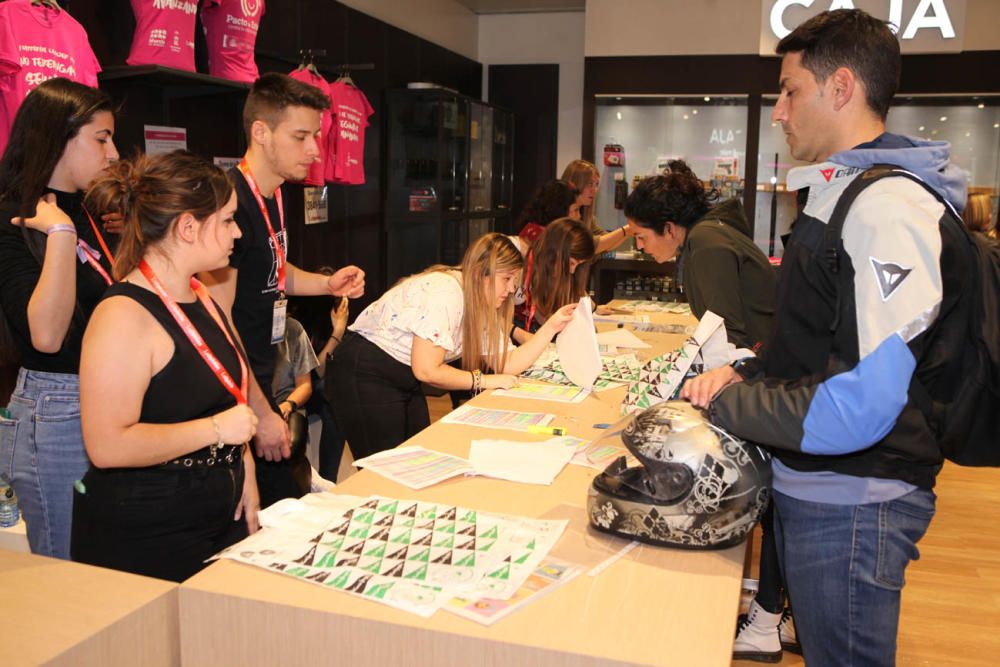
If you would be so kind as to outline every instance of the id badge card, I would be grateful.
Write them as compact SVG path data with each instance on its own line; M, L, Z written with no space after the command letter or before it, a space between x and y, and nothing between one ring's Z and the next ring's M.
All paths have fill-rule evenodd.
M284 341L286 324L287 302L287 298L280 298L274 302L272 322L271 340L271 344L277 344Z

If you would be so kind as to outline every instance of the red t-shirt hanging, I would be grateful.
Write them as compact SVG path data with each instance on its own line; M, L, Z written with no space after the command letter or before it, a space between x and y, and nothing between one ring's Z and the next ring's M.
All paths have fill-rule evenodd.
M136 27L129 55L126 62L130 65L160 65L195 72L194 53L194 36L198 4L197 0L131 0L131 5L136 21Z
M319 160L312 165L306 178L302 181L305 185L316 186L325 186L325 176L326 164L329 159L328 146L330 131L333 122L330 108L322 111L321 122L321 132L318 141L320 151ZM323 77L308 69L297 69L288 75L292 78L320 89L325 95L329 96L329 84Z
M338 81L329 85L329 95L332 104L333 128L329 139L326 178L330 182L344 184L365 184L364 166L363 162L365 131L369 124L368 119L374 111L364 94L357 88L344 82Z
M265 12L265 0L206 0L201 13L202 24L206 38L210 74L228 80L251 83L258 78L258 70L254 58L254 49L260 21Z
M0 154L5 149L15 115L26 95L46 79L62 77L94 87L97 87L97 74L101 68L91 48L84 28L64 10L55 10L44 5L32 6L30 0L8 0L0 4Z

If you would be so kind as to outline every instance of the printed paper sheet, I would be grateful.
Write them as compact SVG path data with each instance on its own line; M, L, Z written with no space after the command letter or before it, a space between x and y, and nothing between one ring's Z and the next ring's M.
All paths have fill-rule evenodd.
M389 450L355 461L354 465L368 469L412 489L418 490L460 475L472 474L476 471L467 460L418 446L408 446Z
M566 521L531 519L485 513L457 506L374 496L349 510L317 535L279 528L260 531L225 551L219 556L247 563L333 590L343 591L424 616L431 615L454 597L508 599L515 594L546 556L565 528Z
M555 415L550 413L544 413L522 412L506 410L481 408L465 404L454 410L441 419L441 423L465 425L526 432L530 426L542 426L547 425L555 419Z

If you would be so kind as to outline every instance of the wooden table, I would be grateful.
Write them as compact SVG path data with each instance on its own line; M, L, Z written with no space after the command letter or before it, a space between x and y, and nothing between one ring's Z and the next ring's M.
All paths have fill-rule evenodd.
M34 555L0 549L0 588L3 611L0 627L0 665L64 665L68 667L133 665L147 667L180 665L180 648L177 585L170 582Z
M488 628L442 611L428 619L232 561L219 561L183 584L180 591L182 655L184 665L395 665L660 665L729 665L743 563L744 546L713 552L684 551L642 545L595 577L584 575ZM454 479L417 492L362 469L337 488L342 492L358 495L374 494L456 504L488 511L551 518L572 518L572 523L552 554L559 556L568 549L602 559L625 544L588 529L585 508L587 488L597 471L569 465L549 487L478 478ZM570 435L595 439L605 432L591 425L616 420L625 388L593 394L577 406L483 395L473 400L479 406L556 413L555 425L566 426ZM526 440L546 437L437 423L407 442L467 457L470 440L490 437ZM680 346L684 336L638 333L655 347L644 357ZM654 315L653 321L692 322L682 317ZM220 618L230 630L219 633Z

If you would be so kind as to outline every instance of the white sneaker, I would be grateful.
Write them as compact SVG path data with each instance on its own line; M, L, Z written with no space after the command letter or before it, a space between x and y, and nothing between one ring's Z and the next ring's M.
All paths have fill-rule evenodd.
M782 654L782 646L779 635L778 626L782 618L782 613L770 613L766 611L755 600L750 603L748 613L739 617L736 636L733 649L733 658L771 663L781 662Z
M802 650L797 638L796 630L793 616L790 608L786 607L783 612L778 627L780 642L783 649L798 655L802 655Z

